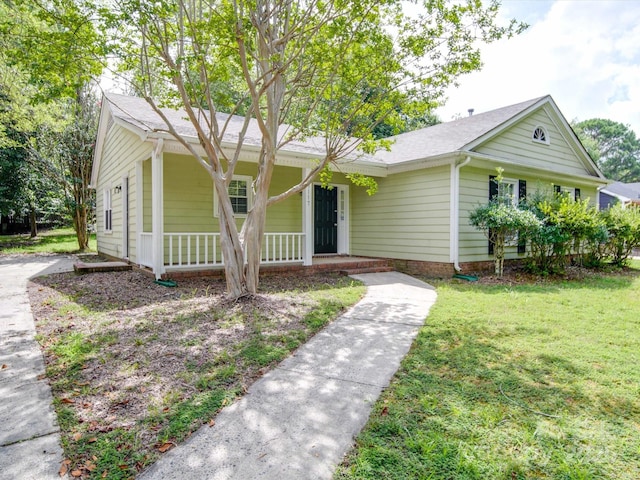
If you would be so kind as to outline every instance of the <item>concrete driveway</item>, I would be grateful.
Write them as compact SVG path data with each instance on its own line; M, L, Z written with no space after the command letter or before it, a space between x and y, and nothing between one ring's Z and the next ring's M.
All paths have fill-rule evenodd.
M73 263L77 258L70 255L0 255L0 480L59 480L58 473L63 457L50 388L44 377L44 362L39 346L34 339L35 327L26 290L27 282L32 277L73 270Z

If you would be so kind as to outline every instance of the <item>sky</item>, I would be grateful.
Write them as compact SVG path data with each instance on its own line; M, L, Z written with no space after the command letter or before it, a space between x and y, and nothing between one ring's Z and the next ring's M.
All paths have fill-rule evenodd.
M516 37L482 46L483 70L461 77L458 87L452 87L447 91L448 102L436 112L443 121L449 121L460 116L467 116L471 107L478 113L550 94L568 121L601 118L609 119L629 125L640 137L640 0L503 0L500 14L503 20L514 18L529 24L528 30Z

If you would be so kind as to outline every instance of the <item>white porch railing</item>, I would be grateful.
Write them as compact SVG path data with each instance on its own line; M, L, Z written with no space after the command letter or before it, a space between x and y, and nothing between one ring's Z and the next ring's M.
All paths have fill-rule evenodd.
M145 266L153 268L153 248L152 244L153 240L153 236L152 233L141 233L139 238L137 255L139 264Z
M265 233L263 241L262 250L261 263L265 264L276 263L295 263L303 261L303 257L304 233Z
M219 267L224 265L220 243L220 233L164 233L164 264L167 268L176 269L184 269L204 267ZM265 233L262 250L261 263L265 264L284 263L296 263L303 262L304 233L291 232L283 233ZM152 233L142 233L141 238L141 250L139 263L146 266L152 266Z

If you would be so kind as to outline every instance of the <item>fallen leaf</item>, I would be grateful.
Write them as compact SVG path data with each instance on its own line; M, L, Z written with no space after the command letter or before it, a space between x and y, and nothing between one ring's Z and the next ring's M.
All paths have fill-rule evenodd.
M1 369L3 369L3 370L9 367L8 366L7 364L2 364Z
M37 376L37 380L42 380L46 379L46 374L41 374Z
M87 382L76 382L76 385L79 386L87 386L91 383Z
M82 434L79 432L77 432L73 434L72 438L76 441L80 440L82 438Z
M169 407L165 407L164 409L163 407L163 412L168 412L170 410Z
M92 458L95 462L96 461L98 460L97 456L93 455Z
M83 403L83 408L89 408L93 405L90 403Z
M72 478L73 477L77 477L75 478L81 477L82 473L82 471L78 469L71 471Z
M102 473L101 478L107 478L108 472L108 470L106 470Z
M85 463L85 467L89 472L93 472L97 467L96 465L89 460L88 459Z
M143 393L146 391L146 388L143 386L140 387L140 392Z
M170 449L173 445L173 444L169 442L166 442L164 443L158 447L156 448L162 453L163 453Z
M388 414L388 408L386 405L382 410L380 415L383 416L387 416Z
M208 424L210 426L208 427L213 427L215 424L215 420L213 419L211 419Z
M73 404L76 402L72 399L66 398L62 398L61 401L62 403L69 404Z
M97 441L97 437L92 437L88 439L88 443L93 443Z
M128 470L129 468L130 467L126 464L122 464L118 466L120 470Z
M68 464L66 459L62 464L59 470L59 476L62 477L66 475L68 470ZM70 464L70 461L69 462Z

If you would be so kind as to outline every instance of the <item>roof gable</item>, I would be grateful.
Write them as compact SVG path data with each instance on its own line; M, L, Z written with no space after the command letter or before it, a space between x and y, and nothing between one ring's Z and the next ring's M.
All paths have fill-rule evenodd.
M509 106L421 129L388 138L394 142L390 151L378 152L377 156L389 164L395 164L442 155L464 150L466 146L489 134L497 128L509 122L523 112L542 99L537 98Z

